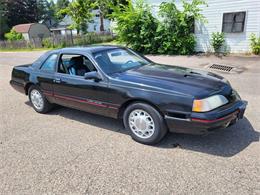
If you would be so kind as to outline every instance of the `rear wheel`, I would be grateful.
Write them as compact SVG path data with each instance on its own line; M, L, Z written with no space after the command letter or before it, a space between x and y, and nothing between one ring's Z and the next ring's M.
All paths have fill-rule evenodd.
M48 101L44 95L40 90L39 88L33 85L29 89L29 99L35 111L41 113L46 113L50 111L52 109L53 105L50 103Z
M132 138L138 142L145 144L155 144L159 142L165 135L167 133L167 129L162 116L161 115L156 109L148 104L142 103L135 103L130 105L125 109L124 116L123 118L125 126L130 133Z

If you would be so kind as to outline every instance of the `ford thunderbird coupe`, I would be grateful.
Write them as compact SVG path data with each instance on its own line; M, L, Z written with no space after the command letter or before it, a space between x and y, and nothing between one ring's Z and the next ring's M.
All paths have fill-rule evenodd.
M12 71L11 86L18 91L28 96L34 110L39 113L46 113L52 109L55 104L109 117L121 119L133 139L144 144L154 144L158 142L169 132L193 134L202 134L212 132L218 129L227 127L234 124L243 117L247 102L243 101L227 80L216 74L209 72L176 66L158 64L127 48L116 46L90 46L86 47L65 48L47 52L31 64L15 66Z

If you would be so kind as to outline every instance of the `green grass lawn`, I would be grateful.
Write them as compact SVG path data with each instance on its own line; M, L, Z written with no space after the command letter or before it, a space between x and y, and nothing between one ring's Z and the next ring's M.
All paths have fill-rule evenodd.
M47 51L52 49L54 48L0 48L0 52L23 52L38 51Z

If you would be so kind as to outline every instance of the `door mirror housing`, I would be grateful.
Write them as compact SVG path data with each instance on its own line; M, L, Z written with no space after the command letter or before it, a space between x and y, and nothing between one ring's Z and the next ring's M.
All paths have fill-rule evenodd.
M92 72L88 72L84 74L84 78L89 80L92 79L97 82L102 80L102 77L99 72L95 71L90 71Z

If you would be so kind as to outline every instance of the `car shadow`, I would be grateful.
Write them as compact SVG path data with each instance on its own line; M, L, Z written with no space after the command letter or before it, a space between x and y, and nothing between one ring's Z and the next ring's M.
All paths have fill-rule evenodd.
M216 132L206 135L196 135L174 134L168 134L162 142L158 144L158 147L167 148L178 148L186 150L190 150L209 154L214 155L225 157L231 157L242 151L247 147L253 142L259 142L260 133L254 129L249 120L245 117L234 125L224 129L217 130Z
M253 142L259 142L260 133L254 129L249 120L245 117L236 124L232 126L225 129L220 129L213 133L206 135L192 135L182 134L170 133L158 144L152 147L157 147L167 149L177 149L188 150L205 153L218 156L226 157L230 157L235 155L239 153L249 146ZM56 115L90 125L96 126L105 129L112 131L117 132L128 135L128 133L123 126L122 121L98 115L88 113L81 111L63 107L58 106L51 112L47 114L52 115ZM27 106L31 103L26 102Z

